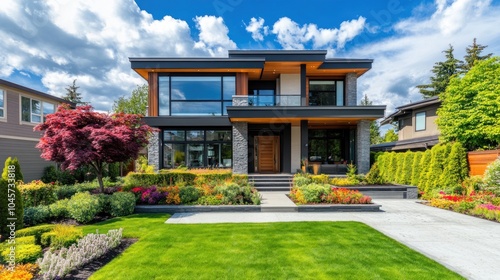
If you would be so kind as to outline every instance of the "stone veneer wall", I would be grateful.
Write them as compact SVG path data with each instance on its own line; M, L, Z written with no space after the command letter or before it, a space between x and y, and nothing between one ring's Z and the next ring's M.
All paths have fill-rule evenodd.
M357 169L359 174L365 174L369 172L370 166L370 121L364 120L360 120L357 125L356 146L357 153L356 155Z
M154 166L155 171L159 170L159 164L160 160L159 155L159 132L153 132L151 138L150 136L148 147L147 146L148 154L148 164Z
M346 106L356 106L357 104L357 74L355 73L348 73L346 76Z
M248 124L245 122L236 122L231 125L233 125L232 131L233 141L232 139L233 147L233 173L240 174L248 174Z

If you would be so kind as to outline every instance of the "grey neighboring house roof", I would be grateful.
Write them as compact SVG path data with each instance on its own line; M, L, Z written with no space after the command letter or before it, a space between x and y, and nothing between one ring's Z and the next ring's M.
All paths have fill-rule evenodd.
M389 124L393 122L394 122L397 117L402 116L408 113L413 110L425 107L436 104L440 104L441 100L437 97L433 97L431 98L430 98L415 102L403 105L403 106L396 107L396 111L382 120L381 125Z
M429 136L409 139L405 140L390 142L372 145L370 147L370 151L376 152L381 151L395 151L418 150L425 150L439 143L438 135L432 135L434 136Z
M1 79L0 80L0 85L2 85L16 89L20 91L29 93L42 97L56 101L60 103L66 103L73 107L75 107L76 103L75 105L74 103L61 98L29 88L18 84Z

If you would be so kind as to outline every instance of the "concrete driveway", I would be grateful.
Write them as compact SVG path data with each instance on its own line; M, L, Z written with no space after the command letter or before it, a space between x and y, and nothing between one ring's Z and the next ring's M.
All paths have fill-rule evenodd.
M493 222L419 204L416 200L382 199L377 199L373 201L382 205L383 212L323 213L191 213L175 214L165 223L178 224L201 223L245 223L307 221L360 221L376 229L390 237L427 256L469 279L500 279L500 223Z

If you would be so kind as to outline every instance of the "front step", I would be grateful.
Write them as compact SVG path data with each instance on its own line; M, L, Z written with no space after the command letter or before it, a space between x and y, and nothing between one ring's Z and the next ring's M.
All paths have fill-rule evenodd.
M248 175L249 182L253 183L254 187L259 191L282 191L286 192L290 191L292 184L293 179L293 175L289 174L278 174L272 175L260 174L255 175Z

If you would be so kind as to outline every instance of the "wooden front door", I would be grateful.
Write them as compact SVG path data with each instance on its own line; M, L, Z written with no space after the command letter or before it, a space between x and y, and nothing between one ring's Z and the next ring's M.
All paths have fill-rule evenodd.
M280 168L280 159L279 149L280 151L279 142L279 136L256 136L256 142L257 152L256 150L257 158L257 172L266 173L274 173L279 172Z

